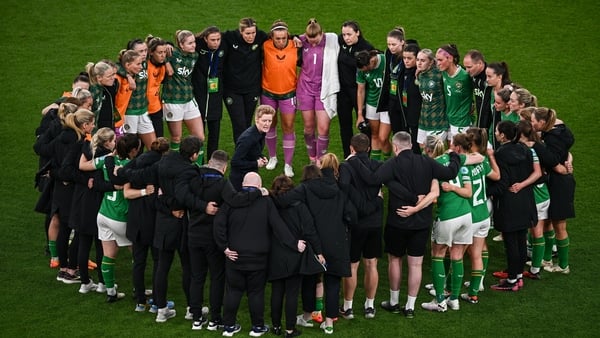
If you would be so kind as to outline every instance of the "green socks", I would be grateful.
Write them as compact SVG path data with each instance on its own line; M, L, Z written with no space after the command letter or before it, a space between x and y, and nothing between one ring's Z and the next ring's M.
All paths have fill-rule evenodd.
M107 257L108 256L103 256L101 266L101 270L104 281L105 286L108 288L112 288L114 287L115 279L115 259Z
M440 304L444 299L444 286L446 277L444 265L444 257L432 257L432 267L431 265L432 273L432 279L434 288L436 292L436 299Z
M468 295L471 296L477 296L479 291L479 289L483 276L483 271L485 270L472 270L471 275L470 285L468 289Z
M179 151L180 147L180 143L170 142L170 150L175 151Z
M533 238L531 239L532 249L531 266L537 268L541 267L542 260L544 257L545 245L545 241L544 237L539 237L541 238Z
M547 261L551 261L552 259L552 249L555 243L555 234L554 230L549 230L551 231L544 232L545 244L545 249L544 253L543 260Z
M568 237L560 241L557 238L556 242L558 253L558 263L560 267L564 269L565 268L569 266L569 246L570 242Z
M317 297L316 300L316 306L315 311L322 311L323 309L323 297Z
M451 263L452 272L451 279L451 295L450 299L458 299L460 295L461 288L464 275L464 267L463 260L461 259L459 260L452 260Z
M370 155L371 159L378 160L380 161L383 160L383 156L382 151L378 149L379 150L372 150Z
M56 245L56 241L52 240L49 240L48 243L48 247L50 254L51 258L58 257Z

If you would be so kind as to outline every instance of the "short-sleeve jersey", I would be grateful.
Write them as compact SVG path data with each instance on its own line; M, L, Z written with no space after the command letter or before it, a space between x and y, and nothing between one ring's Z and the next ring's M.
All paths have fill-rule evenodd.
M453 192L444 192L441 188L442 182L440 182L440 195L437 201L437 216L440 221L456 218L471 213L471 207L469 199L464 198ZM470 184L471 180L468 169L466 167L462 166L459 170L457 177L447 182L459 187L464 187L465 184ZM448 166L450 162L450 158L447 153L436 158L436 161L445 166Z
M304 35L300 36L300 40L302 41L302 59L300 75L298 81L297 90L298 96L306 95L319 97L321 92L325 42L326 44L326 35L324 33L320 43L314 46L309 43Z
M449 127L446 111L442 74L436 66L432 66L429 70L418 74L418 80L419 88L422 98L421 113L419 121L419 129L430 131L446 131Z
M125 222L127 221L128 207L128 200L124 196L123 189L120 190L105 192L100 206L99 213L106 217L116 221ZM115 166L124 166L131 160L127 159L122 160L115 156ZM105 180L109 181L109 178L106 166L102 166ZM98 162L94 162L97 166L97 163L104 162L99 160Z
M472 189L471 208L472 222L477 223L487 219L490 215L487 207L486 186L486 177L492 170L487 155L483 162L473 165L467 165L466 167L469 171Z
M518 113L513 111L512 111L507 114L504 114L504 112L501 112L500 117L501 117L501 121L505 121L506 120L510 121L514 123L518 123L520 121L520 117Z
M384 54L377 54L378 62L377 67L372 70L367 71L357 70L356 82L359 84L364 84L366 88L365 95L366 93L365 103L373 107L378 107L380 98L381 97L385 74L386 68L386 62Z
M458 71L454 76L450 76L447 72L443 72L444 93L446 102L446 111L449 123L454 126L461 127L466 127L471 125L471 120L470 113L473 101L473 86L471 78L465 70L460 66L458 66Z
M188 53L182 52L178 47L173 48L172 56L166 60L171 63L174 73L172 77L168 78L163 87L163 99L165 103L173 103L177 104L186 103L190 101L194 98L191 78L194 66L198 58L198 52Z
M542 183L534 185L533 188L535 203L538 204L549 200L550 198L549 191L546 183L542 181ZM540 164L539 158L536 152L533 148L530 148L532 152L534 165L536 163Z

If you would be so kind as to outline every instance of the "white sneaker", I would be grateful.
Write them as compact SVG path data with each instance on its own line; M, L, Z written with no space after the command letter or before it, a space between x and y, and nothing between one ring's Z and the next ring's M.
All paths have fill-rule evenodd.
M294 177L294 172L292 166L286 163L284 167L284 172L285 176L290 177Z
M447 311L447 304L446 300L444 300L440 303L437 302L435 298L430 302L421 304L422 308L430 311L445 312Z
M430 289L429 292L430 295L434 297L436 296L436 292L435 289ZM449 297L450 296L450 292L444 289L444 292L443 293L445 298Z
M202 317L207 318L209 314L209 308L207 306L203 306L205 307L202 307L201 311Z
M563 274L568 274L570 273L570 269L569 266L562 268L557 264L551 267L544 266L544 270L548 271L549 272L557 272Z
M485 291L485 289L483 283L483 279L482 281L479 288L479 292L481 292ZM465 281L464 284L465 287L468 288L470 287L470 281Z
M451 309L451 310L458 311L460 308L459 299L453 299L455 300L449 299L447 301L447 307Z
M82 283L79 289L79 293L83 294L87 294L88 292L97 290L98 285L94 283L92 279L89 280L91 281L87 284L84 284Z
M429 290L433 290L434 288L433 283L428 283L430 284L426 284L424 285L425 289Z
M190 311L190 307L188 306L186 309L186 313L184 318L187 320L193 320L193 315Z
M167 321L167 320L176 316L176 310L165 307L166 308L162 308L158 309L157 316L155 320L158 323L162 323Z
M301 314L297 316L296 324L299 326L306 327L313 327L314 325L312 321L313 320L305 320L302 314Z
M271 170L275 169L276 165L277 165L278 161L277 157L270 157L268 162L265 168L268 170Z
M101 293L106 293L106 287L104 283L100 282L98 283L97 284L96 292Z
M498 235L494 237L493 236L493 241L498 242L499 242L503 241L503 237L502 234L500 234Z

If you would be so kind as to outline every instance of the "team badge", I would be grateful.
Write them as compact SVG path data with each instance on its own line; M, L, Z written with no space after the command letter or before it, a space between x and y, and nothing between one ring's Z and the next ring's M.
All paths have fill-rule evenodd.
M232 46L234 49L238 49L238 45L237 44L233 44Z
M233 98L229 97L225 98L225 103L228 105L232 105L233 103Z
M254 51L255 50L259 47L258 44L254 44L251 49Z
M173 113L171 112L167 112L167 117L169 118L173 118Z
M430 80L428 86L429 84L429 88L434 88L435 86L435 82L432 80Z
M222 50L220 51L219 51L218 55L219 57L223 57L224 55L224 51Z
M131 127L130 126L129 124L125 124L124 123L123 128L125 132L129 131Z

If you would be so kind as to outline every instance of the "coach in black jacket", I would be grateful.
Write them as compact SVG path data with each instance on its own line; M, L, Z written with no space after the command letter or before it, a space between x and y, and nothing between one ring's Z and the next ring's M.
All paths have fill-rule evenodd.
M258 197L247 207L233 207L226 203L221 207L215 218L214 227L214 237L218 247L226 256L226 292L224 300L224 313L223 317L224 331L234 332L237 312L242 294L247 291L253 332L259 333L267 331L264 324L264 297L267 274L268 257L271 246L271 237L273 232L278 240L291 248L302 252L305 247L304 241L295 239L279 215L277 209L270 198L264 197ZM260 176L256 173L250 172L245 175L242 185L245 191L260 190L262 185Z

